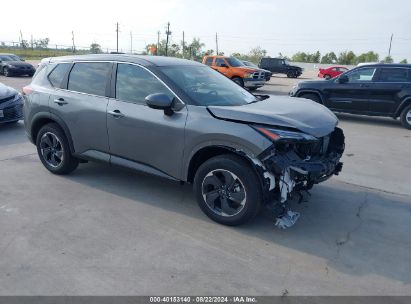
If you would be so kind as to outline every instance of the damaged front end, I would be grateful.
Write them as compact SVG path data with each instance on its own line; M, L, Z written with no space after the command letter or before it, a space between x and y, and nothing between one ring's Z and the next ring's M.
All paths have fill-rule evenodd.
M259 132L271 140L274 144L261 154L254 162L261 173L263 177L267 202L274 202L274 204L281 207L276 219L276 225L281 228L287 228L293 225L300 215L286 208L286 204L288 200L296 195L302 200L303 193L311 189L314 185L322 182L334 175L338 175L341 171L343 165L340 161L345 148L345 138L342 130L336 127L333 132L322 137L315 137L305 133L288 130L281 130L264 127L258 127L252 126Z

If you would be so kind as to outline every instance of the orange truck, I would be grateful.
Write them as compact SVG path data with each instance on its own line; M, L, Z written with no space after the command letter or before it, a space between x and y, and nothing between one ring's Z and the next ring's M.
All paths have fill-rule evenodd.
M239 85L246 88L250 90L254 90L263 86L266 82L265 77L265 73L263 70L246 66L238 59L234 57L218 56L204 56L202 63L209 66L214 69L231 79Z

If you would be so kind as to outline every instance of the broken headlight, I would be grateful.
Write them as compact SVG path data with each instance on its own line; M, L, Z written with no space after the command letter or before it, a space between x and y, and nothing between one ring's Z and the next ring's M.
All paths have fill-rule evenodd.
M278 141L285 142L307 141L308 142L316 141L319 139L311 135L301 132L292 131L276 129L275 128L259 127L253 127L253 128L266 137L273 141L278 142Z

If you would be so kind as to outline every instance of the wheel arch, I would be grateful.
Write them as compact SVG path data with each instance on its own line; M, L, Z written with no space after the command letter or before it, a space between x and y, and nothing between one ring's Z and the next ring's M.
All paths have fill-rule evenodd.
M404 98L402 102L400 104L396 111L394 116L395 118L399 117L404 109L405 108L410 105L411 105L411 96L407 96L409 97Z
M61 127L68 141L71 153L75 153L73 141L68 127L63 120L56 115L52 113L40 113L34 117L33 118L30 130L30 135L33 140L34 144L36 141L37 135L41 128L45 125L51 123L55 123Z
M297 92L296 97L300 97L305 94L313 94L317 95L320 99L321 100L321 104L325 105L324 100L324 98L320 91L316 90L304 89Z

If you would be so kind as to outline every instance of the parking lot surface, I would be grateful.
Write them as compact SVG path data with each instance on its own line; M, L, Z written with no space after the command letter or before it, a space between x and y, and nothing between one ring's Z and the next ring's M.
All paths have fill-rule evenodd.
M338 115L346 136L347 146L343 159L344 167L342 174L314 188L309 202L293 205L293 209L301 212L301 218L293 228L283 231L276 229L269 213L265 212L249 225L233 228L222 226L210 221L198 208L190 187L143 174L95 163L83 164L70 176L55 176L46 171L38 159L35 147L25 138L23 124L0 126L0 239L0 295L130 295L179 294L322 295L411 295L411 163L409 153L411 149L411 131L402 128L400 122L387 118L375 118L347 115ZM307 70L299 80L274 76L268 84L256 92L286 95L294 83L315 77L315 71ZM0 75L0 82L19 89L31 81L28 77L5 78Z

